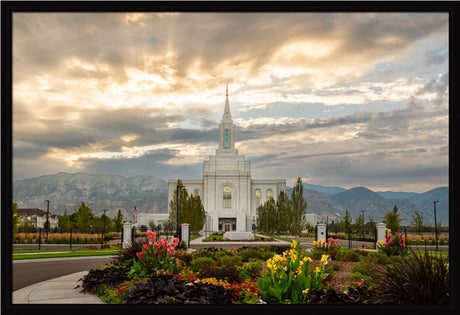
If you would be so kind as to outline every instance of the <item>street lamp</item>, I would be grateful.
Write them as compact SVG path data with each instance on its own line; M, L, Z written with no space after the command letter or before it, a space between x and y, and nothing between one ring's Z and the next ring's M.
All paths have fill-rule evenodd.
M436 213L436 203L440 201L437 200L435 201L433 201L434 207L434 215L435 231L436 247L436 251L438 251L438 239L437 230Z
M363 219L363 239L364 241L365 233L365 227L364 222L365 224L364 212L368 212L365 210L361 210Z
M209 213L205 212L205 239L207 238L208 226L208 214Z
M184 185L177 185L176 190L176 234L179 240L180 243L181 239L179 232L179 189L185 187Z
M106 211L108 210L104 210L103 225L102 239L101 242L101 249L103 249L104 241L105 233L105 229L106 215Z
M47 203L47 207L46 224L46 241L48 241L48 234L50 225L49 222L49 205L50 201L49 200L45 200Z

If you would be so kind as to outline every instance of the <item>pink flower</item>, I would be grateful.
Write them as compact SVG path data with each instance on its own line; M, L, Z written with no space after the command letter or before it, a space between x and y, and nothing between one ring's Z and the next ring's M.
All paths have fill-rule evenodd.
M145 249L149 248L148 247L148 244L144 244L141 246Z
M177 238L173 238L172 243L173 241L174 246L177 246L179 242L179 239Z
M156 233L154 232L149 231L148 234L148 238L151 239L155 238L156 237Z

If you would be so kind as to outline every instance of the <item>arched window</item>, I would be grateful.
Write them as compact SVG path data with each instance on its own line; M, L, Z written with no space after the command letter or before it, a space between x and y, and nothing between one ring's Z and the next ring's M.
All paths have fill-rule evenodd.
M255 200L256 210L256 214L258 214L258 209L260 206L261 202L260 197L261 197L261 193L260 189L256 189L255 192Z
M224 146L225 148L229 148L229 130L227 129L225 129L225 139Z
M274 198L273 197L273 191L270 189L268 189L266 193L267 193L267 200Z
M232 191L231 187L227 185L223 189L223 208L231 208L231 205Z

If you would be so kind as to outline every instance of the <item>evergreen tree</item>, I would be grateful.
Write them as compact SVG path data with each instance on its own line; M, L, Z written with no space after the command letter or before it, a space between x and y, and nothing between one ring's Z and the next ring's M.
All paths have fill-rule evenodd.
M399 229L400 222L404 219L400 219L397 206L395 205L392 211L386 213L382 221L384 224L385 222L386 227L392 231L392 233L397 232Z
M192 194L187 199L184 205L183 214L184 212L184 222L189 223L190 225L190 233L196 233L203 229L203 226L205 222L205 214L204 207L201 201L200 196L196 196Z
M422 231L424 228L424 220L423 216L419 211L415 211L413 215L412 214L412 219L413 221L412 226L415 231Z
M296 235L300 233L305 227L306 221L306 216L307 202L303 196L303 187L302 180L298 176L296 184L293 188L291 195L291 206L292 212L291 225L290 230L291 234Z
M177 188L174 192L173 197L169 204L170 208L169 212L168 225L176 229L177 221L177 215L176 217L177 211ZM185 217L184 212L184 207L187 202L188 198L188 194L187 190L183 187L180 187L179 192L179 226L183 223L189 223L184 221ZM181 180L178 180L177 185L177 186L181 186L183 185Z
M18 207L17 202L14 202L12 206L12 230L13 234L16 234L18 231L20 215L18 209Z
M342 223L345 230L345 233L351 233L352 219L352 218L348 210L346 210L346 212L342 220Z
M72 226L71 220L69 215L67 215L67 209L66 209L63 215L58 217L58 226L60 231L63 232L69 232Z
M294 219L292 211L288 197L284 191L280 191L276 204L275 208L276 218L275 222L273 222L273 227L276 233L283 234L287 234L291 229L294 225L293 219Z
M93 217L92 210L82 202L75 214L75 217L76 227L79 231L84 232L88 232L90 228L91 223L92 225Z
M113 221L115 230L118 232L119 230L120 232L123 226L123 216L121 212L121 209L119 209L117 215Z
M268 199L261 207L260 205L259 209L258 226L259 230L265 232L263 233L272 234L275 230L277 217L276 216L276 206L275 202L273 198Z

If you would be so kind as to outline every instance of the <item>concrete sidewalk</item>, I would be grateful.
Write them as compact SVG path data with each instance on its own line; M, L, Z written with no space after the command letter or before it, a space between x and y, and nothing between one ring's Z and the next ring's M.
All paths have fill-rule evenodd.
M82 271L57 278L37 283L33 285L17 290L13 292L12 303L15 304L105 304L100 299L93 295L81 293L82 287L74 288L79 284L78 280L88 273L88 271Z

